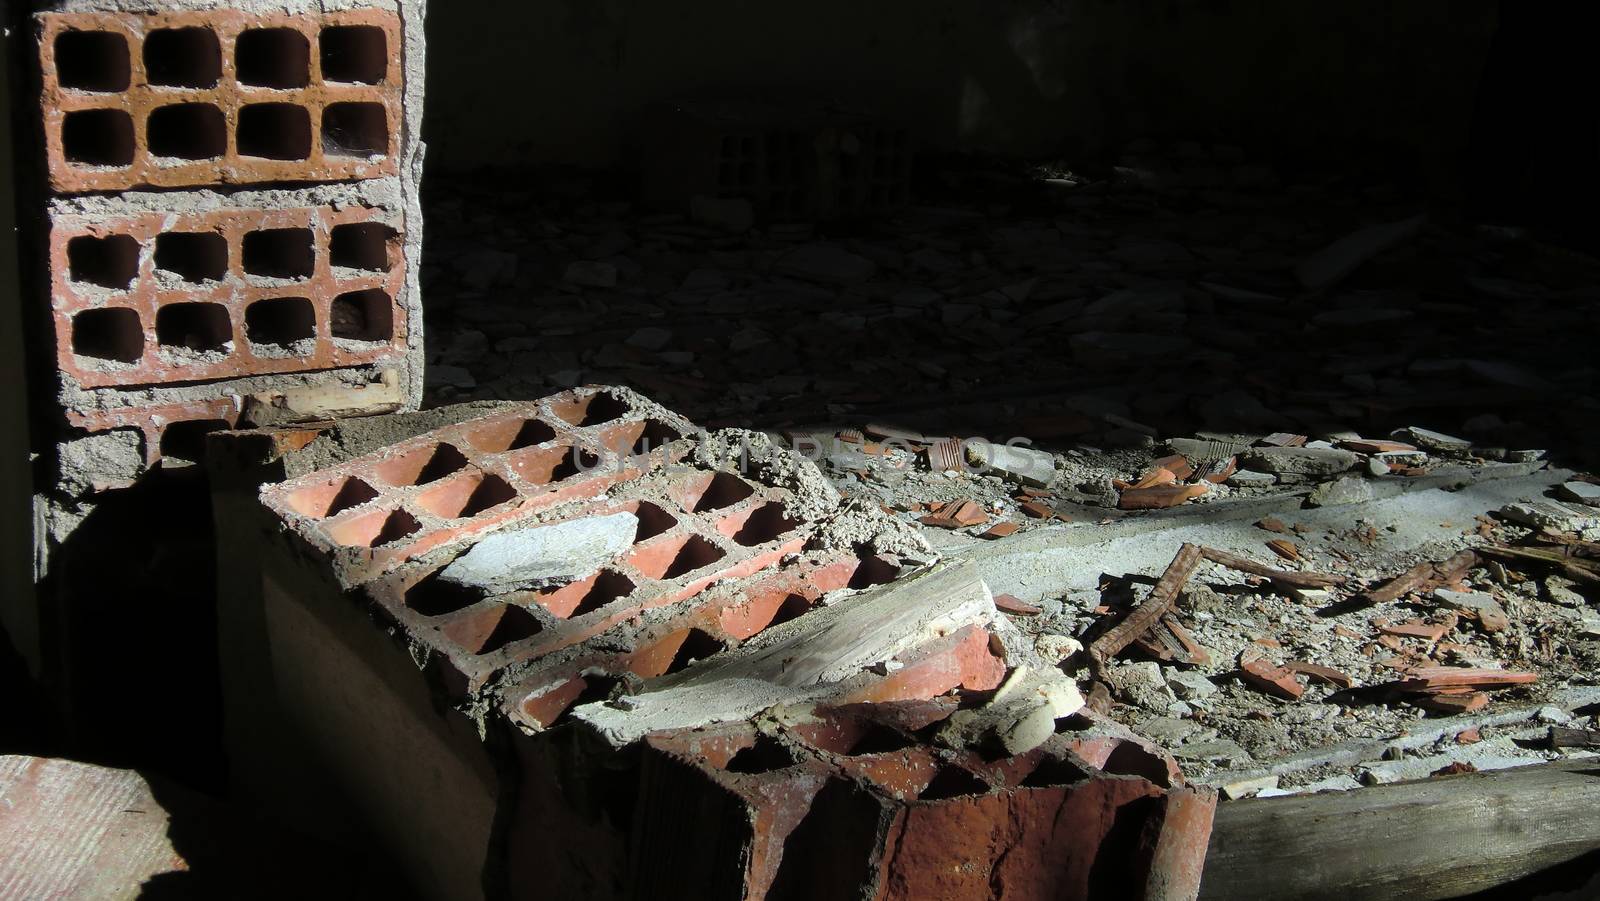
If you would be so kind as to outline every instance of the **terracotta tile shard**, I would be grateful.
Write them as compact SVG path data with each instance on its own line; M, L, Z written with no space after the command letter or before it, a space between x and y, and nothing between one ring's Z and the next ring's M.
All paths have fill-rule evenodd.
M1292 542L1282 539L1276 539L1268 542L1267 546L1276 554L1287 561L1298 561L1301 557L1298 547Z
M1411 670L1404 679L1392 683L1390 687L1407 692L1434 692L1441 689L1456 688L1480 688L1495 689L1533 683L1538 679L1536 673L1527 672L1451 667L1430 667Z
M1296 678L1294 672L1286 668L1274 665L1265 659L1257 657L1240 661L1239 674L1244 682L1259 691L1286 700L1299 700L1304 693L1304 688Z
M1481 741L1481 727L1474 727L1458 733L1455 737L1456 743L1465 745L1474 744Z
M1285 668L1295 673L1304 675L1340 689L1347 689L1353 687L1354 681L1352 677L1334 668L1307 662L1295 661L1286 664Z
M1123 491L1119 499L1118 508L1125 510L1163 509L1176 507L1207 494L1210 489L1204 484L1172 485Z
M1265 446L1287 448L1302 447L1309 441L1307 436L1281 432L1271 434L1265 437L1258 443Z
M1186 457L1179 455L1173 455L1155 460L1153 465L1159 469L1169 472L1178 480L1186 480L1195 474L1195 468Z
M1413 699L1413 703L1431 711L1453 715L1457 715L1478 712L1486 708L1490 700L1487 694L1480 692L1466 694L1452 695L1424 695Z
M1338 446L1344 449L1366 454L1393 453L1408 453L1417 452L1418 448L1412 445L1400 442L1374 439L1353 439L1338 442Z
M1006 613L1022 616L1034 616L1043 613L1043 608L1022 601L1014 596L1007 594L995 595L994 601L997 608Z
M1334 625L1334 633L1341 637L1358 640L1366 637L1344 626L1340 625Z
M919 522L929 526L950 529L966 528L982 524L989 521L989 516L978 504L970 500L965 500L946 503L935 508L930 516L923 517Z
M1055 515L1055 511L1048 505L1040 501L1035 500L1020 505L1020 508L1024 514L1032 518L1039 519L1048 519Z
M1018 532L1021 527L1016 523L1007 521L997 523L988 530L983 533L982 537L993 540L1012 536Z
M1362 596L1365 602L1372 605L1387 603L1419 590L1436 588L1453 583L1479 564L1477 552L1468 549L1442 562L1422 562L1376 589L1370 591Z
M1218 461L1209 465L1204 476L1205 480L1213 484L1222 484L1238 472L1238 466L1237 457L1231 457L1224 461Z
M1449 776L1469 774L1478 772L1477 768L1469 762L1461 761L1456 761L1430 774L1433 777L1445 777Z
M1287 525L1281 520L1275 517L1266 517L1256 523L1256 527L1264 530L1270 532L1282 534L1288 533L1289 529Z
M966 469L965 452L965 443L958 439L949 439L929 446L926 453L931 469L937 472L954 471L960 471Z
M1391 636L1419 638L1432 642L1438 641L1453 628L1453 624L1447 623L1429 623L1420 619L1406 622L1394 624L1384 623L1376 625L1379 631Z

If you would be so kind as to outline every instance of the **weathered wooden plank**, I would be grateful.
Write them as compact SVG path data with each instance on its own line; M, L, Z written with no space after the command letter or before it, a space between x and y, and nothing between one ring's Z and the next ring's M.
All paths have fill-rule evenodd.
M1428 901L1457 897L1501 885L1600 849L1600 816L1600 760L1557 763L1321 794L1231 802L1218 807L1200 897L1204 901L1246 898L1256 901Z

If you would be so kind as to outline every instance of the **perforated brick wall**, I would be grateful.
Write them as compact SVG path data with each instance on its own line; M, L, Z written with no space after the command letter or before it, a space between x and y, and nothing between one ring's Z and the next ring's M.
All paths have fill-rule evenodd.
M222 9L140 15L115 13L48 13L38 16L46 158L52 187L59 192L112 191L148 186L168 188L270 182L309 182L375 178L398 173L402 121L401 23L395 14L380 10L354 10L311 15L256 15Z
M405 278L401 233L382 210L362 207L273 210L232 209L190 213L148 213L124 218L58 217L51 225L50 264L59 369L82 387L127 386L315 370L380 362L404 353L408 326L406 308L399 302Z

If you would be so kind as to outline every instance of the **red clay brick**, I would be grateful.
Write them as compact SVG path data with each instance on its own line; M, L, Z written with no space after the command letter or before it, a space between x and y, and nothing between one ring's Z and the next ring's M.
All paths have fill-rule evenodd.
M224 397L172 404L90 411L67 410L66 415L70 425L92 432L106 431L119 428L137 428L143 433L146 463L153 466L170 454L185 460L194 459L174 452L180 450L192 454L195 445L207 432L236 427L241 412L233 398Z
M81 216L58 217L51 226L50 261L58 366L71 381L84 388L214 380L254 375L321 370L381 362L405 354L409 324L402 298L405 275L400 234L377 209L322 207L265 211L238 209L183 214L153 213L111 220Z
M262 501L308 542L331 557L338 575L348 586L367 581L408 560L568 502L597 497L608 488L663 463L668 452L682 453L682 446L661 447L641 455L612 453L603 443L622 423L642 421L664 433L681 434L689 426L645 419L605 390L582 389L509 411L432 432L347 463L264 489ZM331 491L336 493L353 478L377 492L367 500L316 516L319 498ZM622 405L603 416L579 417L580 425L561 418L573 407L601 407Z
M50 184L57 192L118 191L143 186L170 188L222 184L363 179L397 175L401 137L402 27L395 13L370 9L307 15L251 15L234 9L159 13L40 13L36 19L40 51L44 127ZM325 64L324 50L330 48L328 59L341 61L334 72Z

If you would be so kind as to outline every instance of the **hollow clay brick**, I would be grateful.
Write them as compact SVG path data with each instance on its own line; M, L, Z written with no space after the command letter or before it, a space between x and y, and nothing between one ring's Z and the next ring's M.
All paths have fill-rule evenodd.
M402 26L395 13L372 9L329 12L318 15L253 14L231 9L152 13L40 13L36 18L41 65L43 122L50 186L57 192L119 191L142 186L167 188L272 182L324 182L397 175L402 135ZM323 43L353 40L363 46L335 45L340 59L368 60L353 71L326 71ZM180 44L163 38L185 28L194 41ZM92 44L74 44L74 34L104 35Z

